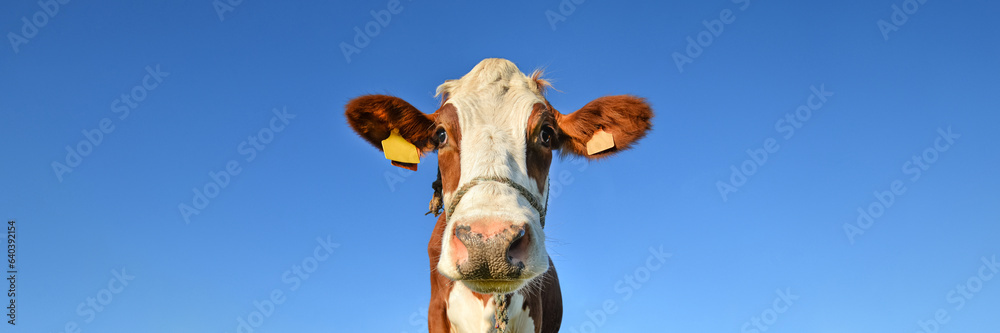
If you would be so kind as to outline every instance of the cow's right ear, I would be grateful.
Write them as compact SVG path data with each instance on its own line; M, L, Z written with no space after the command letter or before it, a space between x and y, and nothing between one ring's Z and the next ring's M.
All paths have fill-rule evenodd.
M394 130L398 131L399 135L418 149L420 154L433 150L435 146L432 139L435 126L434 115L425 114L398 97L383 95L365 95L353 99L345 107L345 115L349 124L356 133L375 147L382 151L382 141L388 138ZM402 163L393 161L393 165L416 170L416 164Z

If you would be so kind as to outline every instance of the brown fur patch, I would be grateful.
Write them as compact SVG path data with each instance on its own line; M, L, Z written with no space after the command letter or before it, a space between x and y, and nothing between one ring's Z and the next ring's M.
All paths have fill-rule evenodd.
M554 114L549 110L545 104L540 103L536 103L528 120L526 138L526 161L527 175L536 182L538 193L544 195L545 186L550 169L552 154L551 148L547 148L542 145L539 138L542 128L547 125L552 126L554 130L556 126ZM558 143L557 133L553 133L551 140L551 147L556 147Z
M617 151L626 150L635 142L644 137L651 127L652 109L643 98L629 95L618 95L601 97L592 101L579 110L567 115L557 114L556 117L561 135L560 148L565 155L570 153L592 159L600 158L612 155ZM586 144L599 128L614 135L615 147L609 150L593 155L587 155Z
M481 294L470 290L474 297L475 297L481 301L484 306L486 305L493 296L492 294Z
M386 95L364 95L351 100L345 107L345 115L349 124L356 133L381 151L381 141L389 137L392 129L398 129L402 137L424 151L428 151L434 148L430 139L433 134L434 123L434 115L425 114L400 98Z
M450 322L447 315L447 302L454 282L437 272L437 264L441 255L442 247L442 241L446 225L445 215L441 215L438 219L433 231L428 246L428 253L430 260L430 270L431 296L427 315L429 332L449 332L450 328Z
M456 109L454 105L450 104L446 104L435 113L437 115L436 120L438 125L444 127L448 134L448 142L445 146L438 150L438 164L442 179L442 189L443 194L451 193L456 190L460 179L461 169L460 158L462 134Z
M413 171L417 171L418 169L418 164L412 163L406 163L395 161L390 161L392 165L406 169L412 170Z
M527 288L520 291L524 296L525 300L521 310L527 309L529 317L534 321L536 333L556 333L560 330L563 309L561 299L561 293L555 268L551 258L549 258L549 269L537 278L540 284L537 288Z

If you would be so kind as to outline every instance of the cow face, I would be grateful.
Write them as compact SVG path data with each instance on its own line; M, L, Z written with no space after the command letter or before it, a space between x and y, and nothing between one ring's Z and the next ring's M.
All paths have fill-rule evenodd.
M447 81L436 89L443 105L433 114L425 114L399 98L382 95L369 95L356 98L346 105L346 116L350 125L358 134L376 147L394 130L424 153L436 151L442 184L445 228L440 240L440 255L437 259L437 271L452 280L461 281L472 290L481 293L510 293L524 286L550 268L543 229L548 197L548 173L553 151L594 159L603 157L628 148L649 130L652 111L642 98L626 95L600 97L573 113L565 115L557 112L542 95L548 83L540 78L538 72L528 77L509 61L502 59L485 59L460 79ZM587 144L599 130L613 135L614 147L588 155ZM417 165L394 163L399 166L415 169Z

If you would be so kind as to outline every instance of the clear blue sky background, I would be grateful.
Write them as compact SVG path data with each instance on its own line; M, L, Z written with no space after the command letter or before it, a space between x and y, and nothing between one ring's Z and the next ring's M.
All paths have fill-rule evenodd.
M346 127L341 108L350 98L369 93L394 93L426 112L435 110L434 88L445 80L458 78L485 57L507 57L527 72L544 67L555 86L548 99L562 112L570 112L603 95L628 93L646 97L655 109L654 130L636 149L587 166L566 159L552 164L552 175L569 174L550 203L547 245L560 275L564 307L563 331L640 332L740 332L752 317L769 316L779 288L799 297L769 325L768 332L916 332L942 308L948 315L941 332L997 332L1000 328L1000 279L987 280L960 309L947 295L976 276L985 258L1000 254L998 59L997 3L989 1L927 1L885 40L878 26L902 1L754 1L744 10L730 0L645 2L586 1L552 28L545 11L559 12L560 1L474 2L402 1L402 10L348 63L339 47L388 5L384 0L313 4L245 0L220 20L211 1L70 1L16 52L8 43L0 45L0 216L18 220L18 326L1 325L0 332L61 332L72 321L84 332L230 332L277 288L285 297L256 332L417 332L426 330L423 316L429 297L427 244L435 219L424 215L436 164L433 154L423 160L419 173L400 172ZM177 210L233 159L242 171L188 224ZM672 57L724 10L732 10L736 19L680 72ZM907 188L863 234L850 241L843 229L897 179ZM106 117L115 128L60 182L51 168ZM770 137L780 146L726 201L716 187ZM169 73L124 120L111 108L114 101L142 83L148 65ZM814 86L834 93L789 139L774 124L808 100ZM940 128L962 135L915 181L903 169L905 163L934 145ZM250 161L239 151L240 143L269 125L276 107L296 116ZM319 236L340 244L294 292L282 275L312 256ZM87 323L78 305L104 293L113 270L124 269L135 278ZM0 33L21 33L23 21L42 9L35 0L0 4ZM626 299L619 282L644 267L650 246L674 254ZM587 317L608 300L615 302L616 313Z

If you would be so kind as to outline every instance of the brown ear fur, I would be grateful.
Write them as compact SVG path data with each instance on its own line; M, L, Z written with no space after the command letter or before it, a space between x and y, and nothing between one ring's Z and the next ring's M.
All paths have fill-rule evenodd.
M345 107L345 115L349 124L356 133L381 151L381 141L389 137L392 129L398 129L401 136L408 141L424 151L432 149L431 137L435 126L434 115L425 114L398 97L383 95L364 95L351 100Z
M618 95L602 97L592 101L579 110L567 115L557 114L557 121L560 132L559 139L560 148L564 154L573 154L593 159L609 156L618 151L628 149L635 142L644 137L651 128L652 109L643 98L629 95ZM614 148L592 155L588 155L586 145L593 135L599 128L613 135L615 144Z

